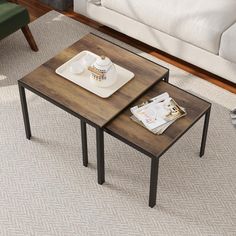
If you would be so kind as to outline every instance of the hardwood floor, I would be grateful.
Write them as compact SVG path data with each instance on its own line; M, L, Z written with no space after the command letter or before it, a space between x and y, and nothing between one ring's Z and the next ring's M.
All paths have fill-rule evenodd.
M186 71L202 78L203 79L208 81L229 91L236 94L236 86L234 83L227 81L222 78L204 70L197 67L165 53L159 50L145 44L141 42L116 31L100 24L94 21L76 13L75 14L71 8L70 10L66 11L62 11L62 13L72 18L90 26L96 28L96 29L114 37L131 45L162 60L174 65ZM18 0L19 3L27 7L30 13L30 16L32 21L43 15L53 9L52 8L42 3L37 0Z

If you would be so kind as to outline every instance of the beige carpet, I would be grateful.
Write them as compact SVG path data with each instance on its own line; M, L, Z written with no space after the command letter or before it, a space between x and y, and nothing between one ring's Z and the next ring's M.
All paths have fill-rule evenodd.
M200 121L161 158L157 199L157 206L152 209L147 206L149 183L150 159L108 135L105 136L106 174L106 183L100 187L96 182L96 162L95 135L93 127L88 129L89 154L89 168L83 168L82 162L79 120L69 115L33 94L28 94L30 115L33 137L32 141L27 141L25 137L17 86L17 80L90 31L97 32L90 28L52 11L31 24L31 28L40 48L39 53L33 53L28 47L20 31L0 42L0 111L0 235L31 235L69 235L156 235L197 235L236 235L236 131L231 124L228 108L236 107L236 96L172 66L167 65L171 70L171 82L183 88L206 98L213 102L206 153L202 160L198 156L203 120ZM144 56L151 57L123 43L121 44Z

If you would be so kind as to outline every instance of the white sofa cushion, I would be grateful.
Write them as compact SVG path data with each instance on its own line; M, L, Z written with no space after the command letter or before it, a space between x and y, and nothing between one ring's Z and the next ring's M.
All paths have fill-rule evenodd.
M224 58L232 62L236 63L236 23L227 30L223 33L221 40L220 51L219 55Z
M219 53L221 34L236 21L236 0L145 0L101 0L102 6L112 10L143 23L168 34L211 52L215 54Z

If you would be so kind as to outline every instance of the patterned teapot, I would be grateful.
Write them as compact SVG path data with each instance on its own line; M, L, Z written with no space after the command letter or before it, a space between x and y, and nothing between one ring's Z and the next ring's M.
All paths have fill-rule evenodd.
M97 59L88 69L91 73L90 79L93 84L98 87L107 87L111 86L116 82L117 78L117 72L115 66L109 58L104 56L102 56L98 58Z

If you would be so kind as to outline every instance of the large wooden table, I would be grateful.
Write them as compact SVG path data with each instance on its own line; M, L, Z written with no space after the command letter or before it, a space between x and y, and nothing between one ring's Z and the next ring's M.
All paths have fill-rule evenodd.
M206 115L200 155L204 154L210 111L210 104L186 92L168 84L169 70L137 55L110 42L92 34L88 34L80 40L54 57L26 76L18 81L26 134L27 139L31 139L31 132L25 92L25 88L29 90L73 115L77 117L81 120L81 130L82 140L83 162L84 167L88 165L87 139L86 122L96 128L97 154L97 163L98 183L103 184L105 180L104 155L104 131L109 133L149 156L151 159L151 176L150 185L149 206L153 207L156 202L156 195L159 159L162 154L167 150L193 125L205 114ZM108 57L115 63L133 72L135 77L111 96L106 99L101 98L56 74L55 70L67 61L83 50L87 50L99 55L104 55ZM140 103L145 100L158 95L163 92L167 92L182 106L186 108L188 115L175 123L166 131L164 135L159 136L152 134L148 131L130 120L130 115L129 108L136 103Z
M25 93L25 88L29 90L75 116L81 120L81 125L83 152L83 162L86 167L88 163L87 152L86 122L96 128L98 156L98 181L101 185L104 181L104 160L103 142L103 127L152 86L160 80L168 80L169 74L168 69L160 66L101 38L92 34L88 34L80 40L51 59L23 78L18 81L25 126L26 136L30 140L31 132ZM101 98L56 74L55 70L60 66L80 52L85 50L90 51L98 55L105 55L110 58L113 62L135 73L135 78L129 82L110 97L106 99Z

